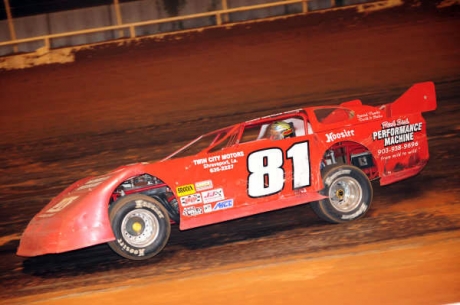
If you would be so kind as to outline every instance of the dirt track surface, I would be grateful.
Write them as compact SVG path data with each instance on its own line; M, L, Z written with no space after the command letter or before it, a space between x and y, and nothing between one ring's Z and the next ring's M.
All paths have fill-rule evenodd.
M458 8L439 13L397 9L383 13L359 16L346 12L329 15L321 14L209 31L164 41L150 41L134 46L100 49L77 54L76 63L0 73L1 131L0 197L1 201L0 262L1 299L13 303L37 301L63 303L86 301L106 303L125 303L134 297L161 296L157 303L186 302L190 300L205 304L243 302L249 304L282 303L280 299L303 305L306 300L342 303L391 303L436 304L460 301L460 264L458 259L460 218L459 199L460 163L459 150L460 74L460 21ZM322 223L307 206L298 207L184 232L174 229L170 242L159 256L144 262L131 262L119 258L104 245L64 254L25 259L14 256L20 234L28 222L49 200L70 183L84 176L101 173L127 163L160 159L187 140L205 131L251 118L309 104L329 104L359 97L366 103L375 105L391 101L415 82L435 80L438 96L438 111L426 114L432 160L419 176L384 188L375 185L374 204L368 216L357 222L336 226Z

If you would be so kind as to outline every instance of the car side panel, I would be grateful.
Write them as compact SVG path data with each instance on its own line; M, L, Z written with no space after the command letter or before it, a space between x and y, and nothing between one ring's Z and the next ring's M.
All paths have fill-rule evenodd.
M161 169L156 164L155 169L155 175L166 182L174 181L172 188L178 199L181 218L180 226L182 230L232 219L321 199L325 197L317 193L322 187L319 170L321 155L316 148L316 137L311 135L276 141L266 139L240 144L211 153L202 153L195 156L174 160L164 161Z
M318 138L325 150L337 143L347 141L355 142L361 144L369 150L374 158L378 168L381 185L389 184L415 175L423 169L429 159L428 144L426 132L426 122L420 113L415 113L403 115L390 116L377 108L362 115L360 115L359 107L355 109L357 114L354 118L347 121L339 127L320 132L318 132Z

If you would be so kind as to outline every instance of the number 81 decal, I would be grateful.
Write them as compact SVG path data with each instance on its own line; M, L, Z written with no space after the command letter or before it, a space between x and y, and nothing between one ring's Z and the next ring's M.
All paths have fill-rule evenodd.
M248 179L248 195L251 197L260 197L272 195L280 192L284 188L285 180L284 157L283 151L279 148L269 148L262 150L256 151L248 155L247 162L247 166L249 174ZM292 159L293 185L293 189L309 186L310 182L309 141L293 144L286 152L286 158Z

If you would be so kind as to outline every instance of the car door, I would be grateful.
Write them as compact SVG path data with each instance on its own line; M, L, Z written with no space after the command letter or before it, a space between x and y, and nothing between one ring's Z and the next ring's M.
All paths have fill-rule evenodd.
M218 222L294 205L310 201L307 190L312 182L310 155L314 135L303 132L298 136L282 140L273 140L261 137L262 131L258 129L258 136L246 142L244 129L248 126L242 125L241 130L235 131L238 135L230 135L226 141L237 136L238 142L227 145L225 141L220 143L195 159L193 163L199 168L200 173L195 184L196 191L199 195L202 206L202 213L191 215L185 214L181 221L181 228L185 228ZM266 126L271 122L269 121L256 126L256 128ZM306 130L304 124L302 130ZM202 189L201 184L206 188Z

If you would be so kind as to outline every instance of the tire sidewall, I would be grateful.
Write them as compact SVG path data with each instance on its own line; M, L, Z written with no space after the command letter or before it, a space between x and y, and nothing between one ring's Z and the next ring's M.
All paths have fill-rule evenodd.
M370 208L372 201L373 192L372 191L372 187L366 174L359 169L355 167L347 165L344 165L331 168L325 172L323 180L324 187L324 194L329 195L329 189L337 179L344 177L350 177L356 180L360 185L362 193L362 197L360 203L352 210L345 212L337 210L331 202L329 198L326 198L320 201L320 208L327 218L336 223L341 223L351 221L363 217Z
M169 239L170 231L170 222L168 214L164 207L156 200L146 195L129 195L118 200L111 206L109 215L115 240L109 243L109 245L115 252L124 257L134 260L140 260L149 258L154 256L163 249ZM143 209L149 211L157 220L159 225L158 229L159 231L157 237L148 246L142 247L137 247L130 244L124 237L121 230L122 223L127 214L137 209Z

